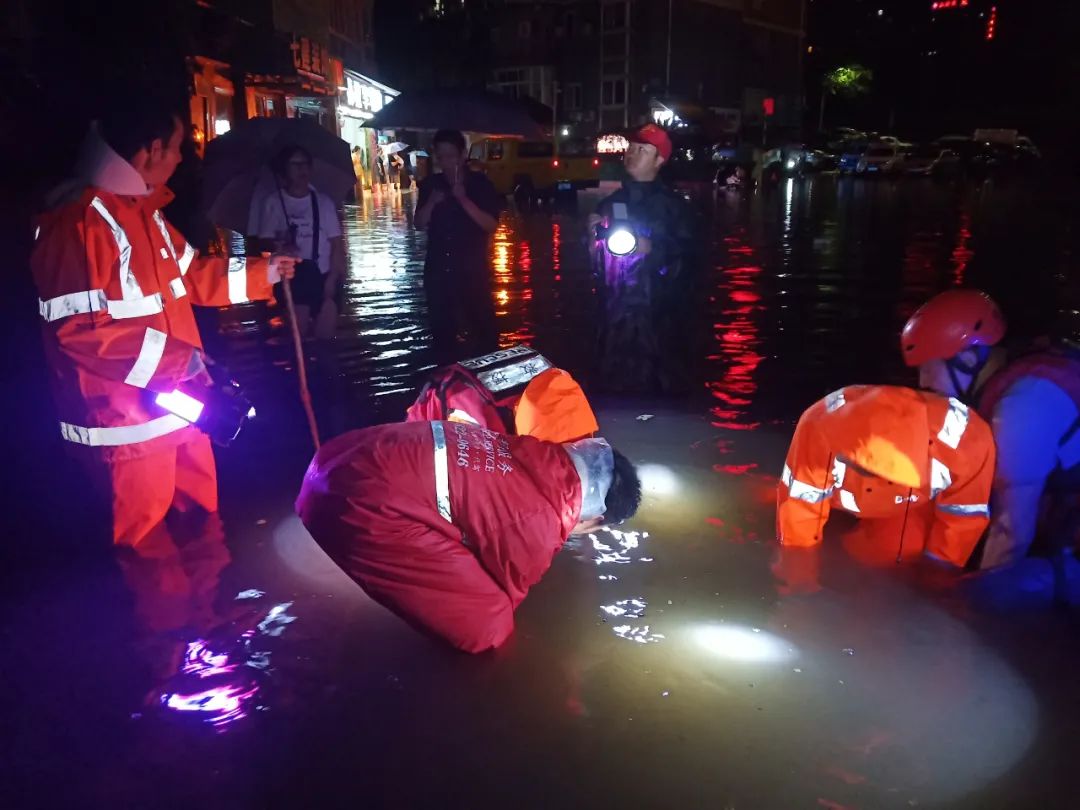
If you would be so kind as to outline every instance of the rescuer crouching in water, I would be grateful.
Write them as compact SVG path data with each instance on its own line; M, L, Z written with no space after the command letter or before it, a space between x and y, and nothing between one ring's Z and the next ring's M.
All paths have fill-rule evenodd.
M979 290L950 290L933 297L910 318L901 335L901 350L906 364L919 369L920 386L969 402L991 425L997 453L988 532L975 562L982 573L975 588L999 604L1024 598L1024 592L1038 598L1054 593L1059 602L1069 597L1069 580L1077 580L1074 553L1080 529L1080 349L1064 341L1043 341L1011 354L1002 346L1007 323L994 300ZM1028 556L1033 549L1041 556Z
M989 522L989 499L996 455L989 425L959 400L909 388L892 386L847 386L811 406L799 419L778 487L777 531L781 549L774 571L791 591L817 588L818 551L831 510L840 509L860 519L859 547L852 549L856 555L872 561L918 561L959 571L966 565Z
M502 645L513 631L515 609L550 566L553 558L570 535L621 522L637 512L642 489L633 465L600 438L562 444L497 433L475 425L435 421L384 425L347 433L323 445L308 468L295 508L316 542L370 597L418 629L438 637L464 652L478 653Z

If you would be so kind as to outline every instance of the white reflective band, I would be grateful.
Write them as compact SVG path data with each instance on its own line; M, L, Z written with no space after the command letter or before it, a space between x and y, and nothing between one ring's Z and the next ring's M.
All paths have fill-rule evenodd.
M952 449L956 449L967 427L969 419L969 409L965 404L950 396L949 401L950 406L945 418L943 426L938 434L938 439Z
M145 423L113 427L97 427L91 428L60 422L61 432L64 439L71 442L89 446L120 446L134 444L150 440L188 426L189 422L173 414L168 414Z
M51 322L73 315L90 313L104 310L106 306L105 292L99 289L95 289L58 296L47 300L39 300L39 311L44 321Z
M230 304L237 304L249 302L247 294L247 277L246 268L247 262L244 257L234 257L229 259L228 266L228 293Z
M107 301L108 314L115 319L124 319L140 317L156 314L162 312L164 308L162 296L159 292L155 294L134 300L111 300Z
M143 343L139 354L133 367L125 379L125 383L141 388L145 388L157 370L166 345L166 333L148 327L145 332Z
M477 376L480 382L491 392L499 392L527 382L545 370L551 368L551 364L543 357L538 355L527 360L520 361L505 367L479 373Z
M163 258L170 254L176 261L177 255L174 246L170 237L163 217L160 210L154 212L153 218L163 238L168 249L168 254L163 253Z
M844 389L840 389L828 395L825 399L825 405L827 413L831 413L842 407L846 404L844 393Z
M131 245L125 233L107 209L99 197L95 197L90 205L97 210L109 227L116 242L119 253L119 268L121 292L123 300L130 300L142 298L143 294L139 285L131 271Z
M794 478L789 467L785 464L782 475L782 481L789 489L789 496L813 504L819 503L829 497L832 493L832 489L820 489L804 483Z
M534 354L533 350L527 346L522 345L513 347L476 358L461 361L460 365L471 370L475 371L486 366L509 359L516 356Z
M34 231L34 240L37 241L37 240L40 236L41 228L40 226L35 226Z
M860 511L858 507L853 493L847 490L841 489L839 492L840 504L842 508L850 512L857 513Z
M452 409L448 416L448 420L464 423L479 425L479 422L466 412L459 409Z
M184 297L187 293L184 283L182 278L178 277L169 282L169 286L175 300Z
M947 466L935 458L931 458L931 498L936 498L939 494L947 489L952 484L951 472Z
M940 511L950 514L962 516L968 516L989 517L989 505L985 504L938 504L937 507Z
M186 275L195 256L195 251L191 246L191 245L185 242L183 253L179 257L177 261L180 268L181 275Z
M438 511L441 517L448 522L452 522L450 499L447 451L444 428L442 422L431 422L431 426L434 442L435 490Z
M156 314L163 311L163 303L161 295L157 294L134 300L106 300L104 290L90 290L60 296L44 301L39 299L39 311L44 321L51 322L74 315L91 313L104 310L115 319L124 319Z
M833 474L834 487L839 487L843 484L846 474L846 464L837 457L834 461L832 476Z

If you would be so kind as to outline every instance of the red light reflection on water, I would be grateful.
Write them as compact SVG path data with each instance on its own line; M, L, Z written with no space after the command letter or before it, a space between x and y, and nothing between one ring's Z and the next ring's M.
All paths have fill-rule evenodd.
M499 326L499 344L501 349L514 344L532 342L534 335L530 304L533 298L532 279L532 246L523 232L521 223L504 215L500 221L492 240L492 257L495 311Z
M963 210L960 214L960 221L955 246L951 254L953 283L957 286L962 286L967 267L975 252L968 247L972 234L970 228L970 215Z
M748 409L758 388L754 376L763 356L756 351L761 343L759 328L754 315L762 309L760 293L757 286L763 268L755 264L734 263L719 270L718 286L721 309L713 327L716 350L707 359L723 363L723 370L719 378L706 384L717 403L711 409L713 426L732 430L753 431L761 423L749 420ZM724 237L724 247L729 257L751 257L754 251L738 235Z

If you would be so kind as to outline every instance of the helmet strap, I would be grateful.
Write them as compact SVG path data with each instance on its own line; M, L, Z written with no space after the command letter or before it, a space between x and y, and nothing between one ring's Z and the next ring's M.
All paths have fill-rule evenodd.
M988 362L990 354L990 347L982 345L970 347L977 354L974 363L967 363L959 359L959 355L953 357L946 360L946 366L954 389L957 393L959 399L969 404L973 398L974 392L979 375ZM970 376L970 380L966 386L961 386L958 375L962 373Z

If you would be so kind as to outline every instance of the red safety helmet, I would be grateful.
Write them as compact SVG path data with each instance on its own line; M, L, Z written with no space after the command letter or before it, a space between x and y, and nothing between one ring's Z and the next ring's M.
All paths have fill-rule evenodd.
M954 289L939 294L920 307L907 322L901 333L901 351L906 365L914 367L936 359L946 360L967 349L976 346L993 346L1003 339L1006 328L1005 319L996 303L984 292L968 289Z

